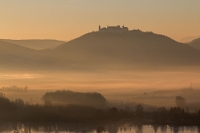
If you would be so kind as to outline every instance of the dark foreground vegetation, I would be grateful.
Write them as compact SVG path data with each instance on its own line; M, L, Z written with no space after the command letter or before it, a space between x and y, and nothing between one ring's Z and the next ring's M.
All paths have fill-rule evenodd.
M11 101L1 94L0 99L0 121L34 121L47 122L45 121L52 122L112 122L116 121L125 120L131 121L136 123L147 124L166 124L189 125L200 125L200 111L193 113L186 112L185 110L178 107L175 107L168 110L164 107L162 107L150 112L145 111L142 105L137 105L134 111L126 111L122 109L118 109L114 107L108 107L102 109L88 106L76 105L57 105L47 104L39 105L41 104L29 105L28 103L24 103L24 101L20 99L16 99L15 101Z

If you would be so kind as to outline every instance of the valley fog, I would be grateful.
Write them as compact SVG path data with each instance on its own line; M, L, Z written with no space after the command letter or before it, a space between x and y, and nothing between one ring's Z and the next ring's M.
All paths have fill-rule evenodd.
M188 106L195 106L200 102L198 98L200 91L199 92L200 84L200 74L198 70L182 70L181 69L174 71L169 70L167 71L107 71L85 72L37 72L33 73L29 72L23 72L19 73L13 72L0 73L0 88L4 87L8 87L13 85L21 87L28 86L28 90L23 92L9 91L0 91L7 97L12 100L20 98L29 103L41 103L41 98L45 93L49 91L62 90L69 90L83 92L98 92L102 94L108 101L115 103L130 103L134 102L138 103L142 103L154 106L164 106L168 107L175 106L175 96L183 96L186 100Z

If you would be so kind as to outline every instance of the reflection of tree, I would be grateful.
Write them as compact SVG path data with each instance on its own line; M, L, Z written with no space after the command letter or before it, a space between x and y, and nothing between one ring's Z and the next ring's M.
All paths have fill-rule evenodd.
M184 132L185 128L186 127L182 126L178 128L180 129L179 130L182 132Z
M133 131L131 131L131 126L136 131L134 132L136 133L143 133L143 126L141 125L137 125L133 126L134 125L121 126L125 124L120 122L119 123L109 124L104 124L101 126L97 125L99 124L89 123L86 124L82 123L76 123L70 122L72 123L55 123L57 124L49 123L23 123L25 124L19 123L14 123L0 124L0 133L5 132L11 132L13 133L15 131L19 133L29 133L33 132L56 133L65 132L82 133L95 132L96 130L96 133L113 133L124 132L128 132L132 133ZM186 131L195 132L197 129L197 133L200 133L200 126L187 126L183 127L172 126L168 127L171 129L170 133L177 133L181 132L182 129L180 128L183 128L183 133L185 128ZM160 128L162 133L166 133L166 130L169 128L166 126L160 126L154 125L156 126L151 126L153 127L155 131L159 132L158 129L159 128ZM129 130L129 126L130 128L130 131Z
M97 133L101 133L105 132L105 128L102 126L98 126L96 130Z
M112 125L108 127L108 132L111 133L117 133L118 131L118 126Z
M160 126L156 125L153 125L154 132L157 133L158 127Z
M137 125L136 128L136 133L143 133L143 126L141 125Z
M173 133L178 133L180 129L178 129L180 128L176 126L174 127L173 128Z
M200 126L198 126L197 129L198 133L200 133Z
M194 126L190 126L190 130L191 132L195 132L196 128Z
M161 127L160 125L160 129L162 133L166 133L167 129L167 126L166 125L162 125Z

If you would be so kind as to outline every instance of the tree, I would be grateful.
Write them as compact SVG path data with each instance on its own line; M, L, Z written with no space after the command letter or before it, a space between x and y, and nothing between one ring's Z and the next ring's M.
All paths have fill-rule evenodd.
M166 108L165 107L161 107L159 108L158 108L156 112L157 114L157 116L156 120L160 122L166 122L167 120L167 113L168 113Z
M53 105L51 101L52 100L45 100L44 103L45 106L52 106Z
M0 93L0 97L5 97L5 93L4 95L1 91Z
M140 118L139 119L143 118L144 110L143 106L140 104L138 106L137 104L136 111L136 118Z
M16 105L20 107L24 106L24 101L23 100L19 98L20 99L16 99L15 101Z
M185 100L186 99L180 96L176 96L176 101L175 99L176 105L176 106L181 108L185 108L185 104L186 104Z
M9 109L13 106L12 105L9 99L3 96L0 96L0 110Z

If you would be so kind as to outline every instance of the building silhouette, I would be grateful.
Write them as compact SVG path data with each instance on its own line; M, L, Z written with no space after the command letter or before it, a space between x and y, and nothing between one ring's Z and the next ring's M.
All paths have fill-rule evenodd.
M123 24L122 28L120 25L114 26L109 26L101 28L100 24L99 27L99 32L125 32L129 31L128 27L125 27Z

